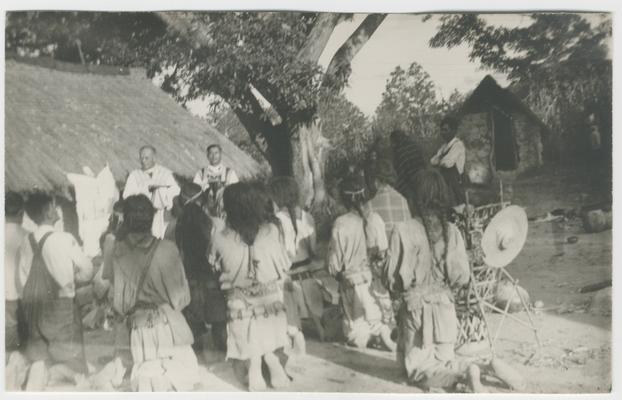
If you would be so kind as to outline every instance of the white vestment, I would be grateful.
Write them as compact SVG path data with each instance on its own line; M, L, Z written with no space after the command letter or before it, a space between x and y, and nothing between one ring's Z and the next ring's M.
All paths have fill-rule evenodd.
M152 229L152 234L158 238L163 238L167 223L164 219L164 211L172 209L173 198L180 194L180 188L171 171L166 168L156 164L155 166L147 170L138 169L131 172L127 179L123 194L124 199L132 195L143 194L149 198L156 209ZM150 191L149 186L157 186L156 190Z

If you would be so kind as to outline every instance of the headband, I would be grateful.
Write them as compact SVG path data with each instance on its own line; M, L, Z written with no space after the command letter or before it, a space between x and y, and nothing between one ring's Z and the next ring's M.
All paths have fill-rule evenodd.
M364 194L365 189L363 188L360 189L355 191L351 191L343 190L343 193L351 196L360 195Z

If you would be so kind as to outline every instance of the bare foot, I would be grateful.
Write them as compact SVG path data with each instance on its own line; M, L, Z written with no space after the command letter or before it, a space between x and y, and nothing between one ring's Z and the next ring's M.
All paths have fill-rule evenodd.
M259 376L255 376L249 375L249 385L248 387L249 391L254 392L259 391L263 391L267 390L267 386L265 381L261 375L260 373Z
M276 389L282 389L288 387L290 383L289 377L283 372L282 374L278 374L274 375L271 372L270 382L272 387Z
M293 349L295 354L302 355L306 354L306 343L304 335L302 331L298 331L294 337L293 338Z
M270 372L270 382L272 387L278 389L288 387L290 382L289 378L285 372L279 360L274 353L266 353L263 357Z
M248 387L249 391L264 391L268 388L265 381L263 378L261 368L261 357L254 357L250 359L248 374Z
M467 373L468 383L470 390L474 393L484 393L487 391L481 383L480 376L480 370L478 366L472 363L468 368Z
M6 391L14 391L21 390L23 385L26 380L28 372L28 363L24 356L22 356L19 352L15 351L10 354L8 363L5 370L6 374Z
M383 327L383 328L380 335L383 345L391 352L395 352L397 347L396 343L391 339L391 331L388 327Z
M76 387L77 391L87 391L91 389L91 383L85 374L77 374L74 376L74 380Z
M36 361L31 365L26 385L26 391L33 391L38 392L43 391L47 384L48 380L48 370L43 361Z

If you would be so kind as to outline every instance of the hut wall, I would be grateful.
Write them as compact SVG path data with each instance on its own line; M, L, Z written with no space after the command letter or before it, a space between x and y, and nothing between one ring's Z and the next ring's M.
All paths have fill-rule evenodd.
M543 161L543 150L541 136L541 128L524 115L519 113L514 113L512 116L514 123L514 128L515 140L518 147L519 159L518 168L514 172L518 174L542 165Z
M458 128L458 137L464 142L466 149L466 156L465 171L471 183L482 184L489 183L492 178L492 172L490 168L491 147L490 130L488 118L488 113L465 114L461 119Z

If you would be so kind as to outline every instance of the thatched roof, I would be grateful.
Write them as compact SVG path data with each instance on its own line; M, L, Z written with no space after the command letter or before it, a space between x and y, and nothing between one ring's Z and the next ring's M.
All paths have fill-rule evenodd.
M223 147L223 163L236 171L241 178L256 176L259 166L254 160L206 122L194 117L150 81L142 70L131 70L130 74L110 74L66 72L55 69L30 65L12 60L6 60L5 88L5 189L19 191L41 190L55 191L70 185L65 173L81 173L84 165L97 172L108 163L117 181L124 182L129 172L139 166L137 150L146 143L157 147L158 162L181 176L191 176L206 163L205 145L217 142Z
M468 96L460 108L459 113L460 115L484 112L495 106L508 113L516 112L521 113L545 130L545 132L549 132L549 129L535 113L528 107L513 93L509 90L500 86L491 75L487 75L473 91Z

